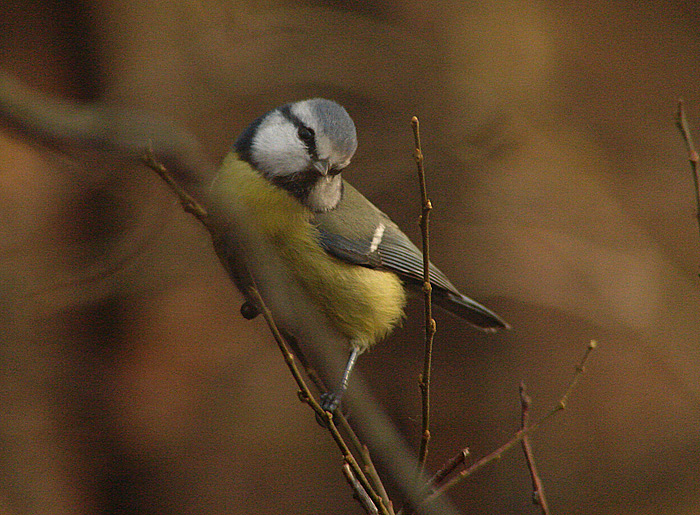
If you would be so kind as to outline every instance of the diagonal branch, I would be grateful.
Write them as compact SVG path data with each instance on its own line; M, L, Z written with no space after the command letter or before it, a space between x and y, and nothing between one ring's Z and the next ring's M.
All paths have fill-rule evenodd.
M444 482L434 491L424 499L423 504L432 502L444 494L453 487L485 466L501 457L525 438L538 430L541 426L558 413L566 408L569 397L578 382L580 377L585 370L585 366L592 352L597 346L597 342L593 339L589 344L580 362L576 367L572 378L559 401L541 418L533 424L521 429L506 443L489 454Z
M350 466L345 462L342 467L342 471L349 484L354 491L357 499L369 515L379 515L378 509L355 476Z
M113 107L104 102L81 104L49 96L30 88L5 71L0 70L0 124L15 129L30 139L51 146L73 146L114 153L123 157L132 158L140 155L146 142L150 142L154 158L168 166L169 173L191 185L201 182L207 184L216 168L195 136L188 131L150 113Z
M441 469L436 472L427 485L428 488L437 488L442 482L459 468L465 465L466 459L470 454L469 448L463 448L445 463Z
M363 499L370 499L375 507L383 515L390 515L382 496L377 494L358 463L334 422L332 414L322 409L312 394L297 365L294 357L279 329L270 311L265 304L256 286L252 277L248 277L247 290L244 294L256 307L263 316L282 354L283 358L299 389L299 396L300 400L310 406L316 414L324 423L342 453L344 461L351 471L351 476L346 476L353 487L361 485L361 490L356 490L357 496L365 506ZM148 150L142 162L155 171L173 190L178 197L184 209L198 219L210 233L214 242L218 241L220 237L220 230L210 219L206 210L195 201L169 174L165 166L155 160ZM214 247L218 254L221 248L215 244ZM226 260L227 256L223 256L222 261Z

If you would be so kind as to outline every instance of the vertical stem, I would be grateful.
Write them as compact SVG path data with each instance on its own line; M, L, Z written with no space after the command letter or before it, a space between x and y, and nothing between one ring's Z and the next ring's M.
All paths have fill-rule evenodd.
M698 177L698 169L700 161L700 156L696 150L686 117L684 108L683 101L679 99L676 117L676 124L684 139L688 153L688 158L690 163L692 175L694 183L694 190L696 205L696 216L699 232L700 230L700 181Z
M422 209L419 221L422 237L423 265L423 281L425 328L425 340L424 363L423 371L418 380L422 395L422 434L418 460L418 470L419 474L423 473L426 464L430 434L430 386L432 359L433 338L436 331L436 324L432 317L432 311L430 273L429 238L429 216L432 206L428 197L423 162L418 118L414 116L411 121L414 137L415 148L414 157L416 162L421 195Z
M539 506L542 515L550 515L548 503L545 495L543 483L536 466L534 454L530 440L528 435L524 435L521 441L521 444L526 460L532 483L533 499L533 503ZM526 431L529 421L529 410L531 403L530 395L527 395L524 381L522 381L520 387L521 415L521 430Z

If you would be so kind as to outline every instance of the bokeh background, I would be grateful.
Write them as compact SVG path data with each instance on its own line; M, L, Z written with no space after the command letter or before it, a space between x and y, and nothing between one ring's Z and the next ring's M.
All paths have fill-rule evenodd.
M417 1L118 1L4 0L0 13L0 67L42 91L65 98L143 109L165 116L195 132L213 160L219 161L248 122L279 103L314 96L330 97L345 105L357 124L360 148L346 177L418 240L419 199L412 155L411 115L421 118L432 211L433 259L463 290L507 318L515 328L507 334L484 335L439 312L434 356L432 470L464 445L478 458L507 440L519 426L518 384L524 379L534 400L533 418L557 402L590 338L601 344L564 411L534 436L535 455L554 514L700 514L700 248L690 172L683 143L673 123L676 100L685 98L690 119L700 128L700 5L695 2ZM96 153L55 152L6 129L0 132L0 514L122 514L362 513L341 475L339 453L307 408L297 401L295 387L264 324L239 316L240 298L221 269L203 229L181 210L174 196L146 169ZM395 424L416 449L420 430L420 396L416 381L422 358L421 302L414 301L403 328L361 360L359 367ZM451 498L464 514L537 514L523 457L517 449L454 490Z

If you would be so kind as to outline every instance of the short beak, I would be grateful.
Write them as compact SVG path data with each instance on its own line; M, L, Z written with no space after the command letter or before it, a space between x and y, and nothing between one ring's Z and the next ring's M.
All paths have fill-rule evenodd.
M313 165L322 176L327 176L329 171L330 167L329 161L327 159L324 159L320 160L314 161Z

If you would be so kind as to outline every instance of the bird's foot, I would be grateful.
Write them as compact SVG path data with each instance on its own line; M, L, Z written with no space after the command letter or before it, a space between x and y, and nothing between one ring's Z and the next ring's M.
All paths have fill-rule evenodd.
M318 413L316 415L316 419L319 425L325 428L328 428L327 418L328 414L334 415L340 404L342 394L339 395L337 392L326 392L320 395L320 407L325 411L325 416Z
M321 394L320 399L320 407L327 413L335 414L335 413L339 406L343 396L348 387L348 382L350 374L358 357L361 352L357 346L353 346L350 356L344 370L343 375L338 388L333 391ZM324 427L327 427L327 419L317 413L316 418L319 424Z
M334 413L338 407L340 403L341 399L341 395L337 392L328 392L321 394L320 401L321 408L325 411L332 413Z

